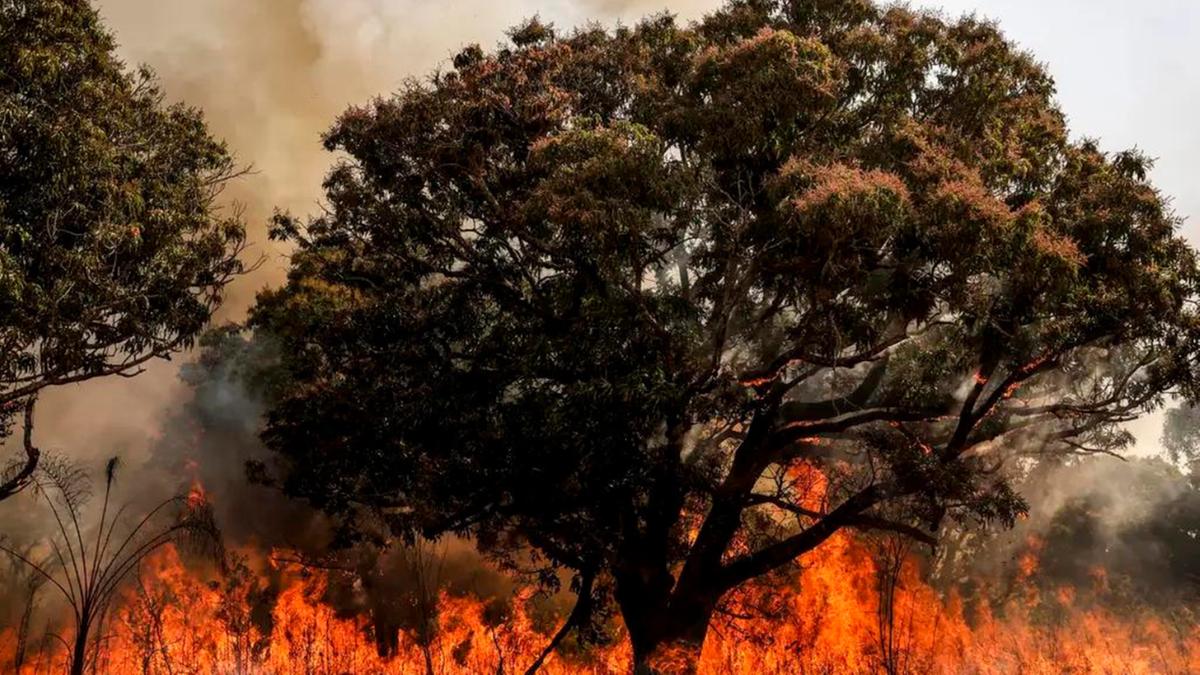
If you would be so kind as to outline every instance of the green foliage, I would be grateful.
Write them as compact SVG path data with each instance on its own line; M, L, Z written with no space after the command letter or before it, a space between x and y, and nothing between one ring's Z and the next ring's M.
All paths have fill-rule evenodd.
M1200 459L1200 409L1193 405L1184 404L1167 410L1161 442L1172 461L1177 463L1184 462L1193 463Z
M304 224L281 214L275 231L297 245L287 286L261 295L251 325L278 348L278 386L266 430L286 490L347 517L363 509L378 512L403 536L467 533L498 558L528 546L551 565L598 573L621 607L639 659L665 641L702 639L708 618L729 588L793 561L842 527L892 530L925 539L945 516L1011 522L1024 506L1007 482L1021 464L1013 456L1114 451L1128 440L1117 426L1177 391L1190 392L1197 275L1193 252L1176 233L1177 221L1146 178L1146 159L1069 141L1050 76L988 23L852 2L742 0L687 28L662 15L610 33L593 28L558 36L534 21L512 32L513 44L489 53L471 46L454 59L454 69L343 115L324 138L343 158L326 179L328 211Z
M140 364L188 346L205 326L227 283L243 269L237 258L244 244L244 229L236 214L222 214L213 206L220 187L238 172L224 145L210 136L199 111L178 104L168 105L148 69L131 72L115 57L113 41L88 3L71 0L0 0L0 406L7 409L45 387L105 375L134 373Z

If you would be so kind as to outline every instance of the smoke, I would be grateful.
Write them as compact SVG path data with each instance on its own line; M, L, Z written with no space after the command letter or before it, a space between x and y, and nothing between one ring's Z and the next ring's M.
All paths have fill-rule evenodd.
M267 241L266 222L275 207L303 215L319 209L322 179L333 158L320 145L320 135L345 108L394 92L407 77L423 77L444 65L464 45L477 42L487 47L502 41L505 29L534 14L565 29L594 20L610 26L668 8L683 20L693 20L720 3L716 0L563 0L503 2L472 0L449 3L395 0L98 0L97 6L118 44L119 55L131 65L145 63L156 71L169 99L203 109L214 134L224 139L241 164L254 166L255 173L231 184L224 195L227 209L238 203L244 208L251 248L249 259L263 258L258 270L234 283L217 321L236 321L242 318L259 290L281 283L286 271L286 252ZM191 357L184 353L171 362L154 362L136 379L112 378L53 389L43 393L36 416L38 444L98 468L109 455L122 455L130 474L151 457L170 420L191 394L178 377L179 366Z
M1200 593L1200 494L1195 477L1160 458L1139 458L1126 461L1105 455L1040 465L1018 487L1030 504L1029 516L1010 529L962 528L945 536L933 567L935 582L944 589L956 588L967 597L982 595L994 602L1004 602L1014 593L1027 592L1029 581L1041 590L1053 592L1061 588L1094 589L1102 585L1106 604L1147 604L1165 609L1178 608L1194 602ZM1020 579L1024 565L1037 571L1026 579Z
M202 108L214 134L225 139L241 163L252 165L256 172L230 187L226 199L244 206L250 238L264 264L234 286L218 320L241 320L258 290L282 282L286 267L286 252L268 243L264 225L274 208L305 214L320 208L321 181L333 158L320 145L320 135L344 109L396 91L406 78L423 77L444 65L462 46L475 42L488 46L500 42L509 27L536 13L566 29L592 19L608 24L633 20L657 8L657 0L605 0L435 3L412 0L175 0L149 3L142 0L101 0L98 6L128 63L147 63L156 70L169 97ZM140 483L155 482L166 491L195 476L210 493L228 535L236 541L255 539L266 545L317 545L324 529L270 490L245 484L244 461L261 457L256 435L260 409L228 372L211 372L194 392L179 384L177 368L159 368L127 383L102 383L109 412L88 408L89 423L102 423L118 433L118 438L89 432L103 457L120 447L140 458ZM86 396L83 386L52 407L56 431L77 429L74 402ZM686 0L671 7L685 20L696 17L716 0ZM89 454L68 436L61 441L67 453ZM126 410L145 411L113 427ZM239 516L252 504L255 522Z
M270 258L260 273L245 280L228 301L225 314L236 318L252 300L254 290L282 280L282 252L265 246L263 223L275 207L306 213L315 210L330 157L320 146L319 136L346 107L395 91L406 78L424 76L443 66L460 47L476 41L486 46L502 41L504 30L535 13L565 28L593 19L606 24L633 20L657 8L658 0L596 0L502 3L481 1L434 3L411 0L223 0L146 2L142 0L103 0L98 4L127 61L149 64L156 69L170 96L203 109L215 134L225 139L242 162L254 165L259 173L233 186L228 197L247 205L251 237ZM695 17L716 0L676 0L671 8L685 19Z
M128 65L146 64L155 70L169 99L202 109L214 135L224 139L241 164L253 166L254 172L230 185L223 196L225 208L243 207L251 246L249 261L263 260L257 270L233 284L216 322L242 320L257 291L283 282L287 252L267 242L266 222L275 208L306 214L319 209L322 179L333 158L321 147L320 136L343 110L397 90L406 78L425 76L444 65L462 46L476 42L488 48L504 39L504 30L535 14L565 30L592 20L610 26L668 8L683 20L696 19L720 0L564 0L500 2L476 0L448 3L405 0L98 0L96 4ZM117 499L149 502L187 489L193 480L204 486L229 544L319 550L331 536L331 526L303 505L288 501L276 491L246 482L245 460L264 457L256 435L261 407L230 371L207 372L189 385L180 375L194 355L184 353L171 362L155 362L134 379L110 378L44 391L38 404L35 438L41 448L75 460L97 477L106 458L117 455L124 460ZM444 566L447 581L486 595L498 594L500 579L486 576L466 545L451 541ZM0 530L20 541L31 541L49 525L47 513L26 496L6 502L0 514ZM15 608L25 603L2 594L22 589L15 583L0 585L0 605ZM378 564L395 568L395 553Z

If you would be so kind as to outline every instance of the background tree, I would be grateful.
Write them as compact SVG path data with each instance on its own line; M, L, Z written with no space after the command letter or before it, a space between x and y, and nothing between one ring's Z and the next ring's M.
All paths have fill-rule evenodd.
M930 542L945 517L1010 523L1025 507L1008 482L1035 456L1117 451L1130 440L1119 424L1160 404L1165 393L1191 395L1197 276L1194 253L1176 233L1177 220L1146 177L1150 162L1136 152L1108 153L1068 138L1049 75L988 23L842 0L738 0L687 28L663 15L611 32L592 27L561 36L535 20L517 28L495 53L466 47L446 71L342 116L324 139L343 158L326 178L327 209L305 224L281 215L275 233L296 243L287 286L261 295L251 323L278 351L280 373L264 438L279 453L282 487L335 514L381 514L401 536L466 533L498 559L531 547L551 566L596 575L595 593L616 600L640 669L692 670L712 616L732 588L787 567L842 528L887 530Z
M187 347L209 319L227 283L243 269L238 257L244 246L244 230L236 213L221 214L213 203L222 186L238 172L224 145L210 136L198 110L166 103L149 70L128 71L114 54L114 43L89 3L79 0L0 0L0 425L6 436L18 412L25 410L25 425L32 424L32 399L45 387L109 375L134 375L142 364ZM0 500L28 484L37 465L37 454L27 454L22 460L0 468Z

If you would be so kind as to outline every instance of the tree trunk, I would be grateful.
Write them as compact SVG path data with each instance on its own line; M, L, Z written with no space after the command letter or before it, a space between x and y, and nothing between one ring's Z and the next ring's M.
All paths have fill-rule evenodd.
M701 651L715 607L715 602L681 603L654 613L652 617L625 618L634 652L634 675L693 675L698 672Z
M87 658L88 635L90 626L86 622L82 622L77 628L72 653L70 675L84 675Z
M691 640L675 640L658 644L650 653L634 654L634 675L694 675L698 672L702 643Z

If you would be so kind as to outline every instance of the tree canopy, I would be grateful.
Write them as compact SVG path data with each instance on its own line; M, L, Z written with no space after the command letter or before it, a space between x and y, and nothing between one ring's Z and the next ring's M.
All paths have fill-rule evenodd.
M143 68L131 73L115 55L115 44L89 3L76 0L0 0L0 427L9 431L16 413L24 408L27 432L32 420L32 402L42 388L108 375L133 375L143 363L187 347L204 327L221 298L223 287L244 268L238 257L244 246L244 229L236 211L223 212L214 204L221 187L239 172L223 143L211 137L199 111L180 104L168 105L150 72ZM26 484L37 463L37 452L26 434L27 458L0 468L0 500Z
M1130 440L1120 425L1175 394L1192 395L1198 278L1194 253L1177 233L1178 220L1146 176L1151 162L1136 151L1112 153L1069 137L1049 74L988 22L843 0L736 0L692 26L662 14L613 31L589 27L562 34L535 20L517 27L494 52L469 45L446 70L344 114L324 138L340 159L327 178L325 210L306 222L280 215L275 233L296 243L287 285L261 295L251 325L278 350L279 371L264 438L278 452L282 487L334 513L382 515L403 536L465 533L500 560L531 548L550 567L574 570L581 597L616 600L641 667L690 668L714 612L733 588L787 566L842 528L888 530L931 543L945 518L1011 522L1025 506L1008 481L1037 456L1118 451Z

